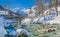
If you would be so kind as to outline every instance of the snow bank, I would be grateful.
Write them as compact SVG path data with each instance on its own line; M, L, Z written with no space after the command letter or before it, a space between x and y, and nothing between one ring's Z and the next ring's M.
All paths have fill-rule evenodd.
M28 36L29 34L27 30L23 29L17 29L16 31L18 36L19 35L20 35L24 33L24 34Z
M52 23L56 23L60 24L60 15L59 15L53 20L49 21L49 23L54 24Z
M7 32L4 27L3 20L4 20L3 17L0 17L0 37L4 37L7 33Z
M30 24L31 23L31 19L27 18L23 20L22 19L21 24Z
M0 37L4 37L7 33L7 32L4 28L3 24L0 23Z

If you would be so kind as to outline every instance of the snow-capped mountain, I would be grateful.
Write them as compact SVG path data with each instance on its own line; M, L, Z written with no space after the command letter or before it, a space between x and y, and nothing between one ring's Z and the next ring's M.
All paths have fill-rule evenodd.
M60 15L59 15L54 19L49 21L50 25L51 24L55 23L60 24Z
M27 17L29 15L23 11L22 12L20 8L16 8L12 11L19 16L23 17Z
M49 9L44 12L45 16L41 18L37 19L38 20L33 23L40 23L38 24L45 23L52 23L50 24L55 23L56 23L60 24L60 7L57 7L58 11L58 16L54 15L56 14L56 12L55 8L51 8L51 10L49 10Z

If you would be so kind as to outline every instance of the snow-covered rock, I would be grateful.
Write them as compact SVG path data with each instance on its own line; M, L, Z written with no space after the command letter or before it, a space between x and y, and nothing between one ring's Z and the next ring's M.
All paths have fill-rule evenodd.
M7 33L7 32L4 27L3 20L4 20L3 17L0 17L0 37L4 37Z
M0 37L4 37L7 33L7 32L4 27L3 24L0 23Z
M60 24L60 15L59 15L53 20L49 21L50 25L51 24L55 23Z
M27 24L30 24L31 23L31 19L27 18L25 20L24 18L21 22L21 24L25 24L23 25Z
M17 15L23 17L27 17L29 15L23 11L19 8L16 8L12 11Z
M8 35L16 35L16 33L15 28L10 27L10 25L11 25L16 21L14 20L10 20L4 19L1 15L0 17L0 37L3 37L8 34ZM8 33L8 32L9 32L10 33Z
M32 23L40 24L44 22L44 17L40 17L42 18L37 18L36 17L35 22ZM33 19L33 21L34 21L34 20Z
M57 7L58 11L58 16L56 17L55 13L56 15L56 11L54 7L50 9L47 9L44 13L45 16L42 18L44 19L40 18L36 21L34 22L39 23L52 23L50 24L55 23L59 23L60 21L60 7ZM42 19L42 20L41 21L41 19Z
M27 30L23 29L17 29L16 32L17 32L17 36L20 35L24 34L23 33L28 36L29 36L29 32Z

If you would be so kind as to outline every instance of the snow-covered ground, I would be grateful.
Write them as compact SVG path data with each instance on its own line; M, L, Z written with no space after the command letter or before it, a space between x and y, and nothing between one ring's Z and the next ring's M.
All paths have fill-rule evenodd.
M7 32L4 28L4 26L1 22L0 24L0 37L4 37L7 33Z
M2 23L3 21L3 19L4 18L0 17L0 37L4 37L7 33L7 32L4 27L4 24Z
M0 16L0 37L4 37L7 33L8 35L11 34L11 35L16 35L16 32L15 32L14 28L11 28L10 25L15 22L13 20L8 20L3 18L2 16ZM7 31L9 31L7 32ZM8 32L10 32L8 33ZM7 29L6 29L7 28Z

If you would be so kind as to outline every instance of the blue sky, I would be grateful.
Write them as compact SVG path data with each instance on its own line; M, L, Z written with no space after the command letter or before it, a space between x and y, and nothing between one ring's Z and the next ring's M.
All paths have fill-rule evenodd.
M34 4L34 0L0 0L0 5L3 5L7 3L9 4L9 8L11 9L18 8L24 9L22 8L29 8L33 6ZM49 2L49 0L45 0L45 2Z
M9 3L10 6L9 7L10 9L17 8L21 8L21 9L25 8L29 8L34 5L34 0L0 0L0 5L5 5L3 4Z

